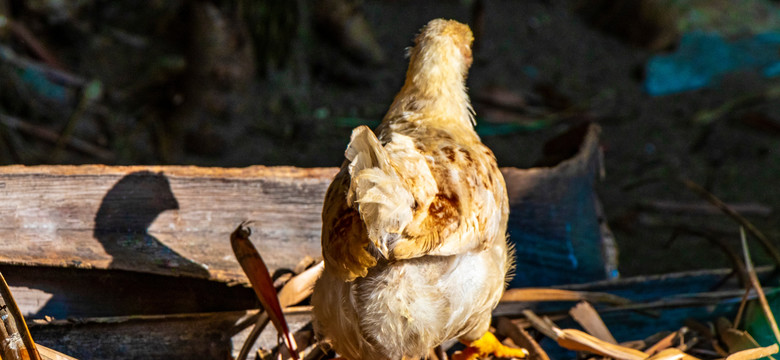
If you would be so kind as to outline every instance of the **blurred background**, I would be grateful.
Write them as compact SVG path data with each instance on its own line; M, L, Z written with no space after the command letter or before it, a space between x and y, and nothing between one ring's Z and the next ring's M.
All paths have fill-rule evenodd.
M780 3L772 0L458 0L436 1L388 0L147 0L0 0L0 164L178 164L232 167L255 165L340 166L351 129L359 124L377 125L403 82L406 65L405 52L420 27L435 17L451 18L470 24L475 34L475 56L468 82L482 140L495 151L500 165L527 168L538 165L545 141L569 128L591 121L600 125L606 175L596 188L619 246L619 268L623 276L730 266L730 254L738 253L738 226L673 179L683 177L693 180L740 211L777 243L780 215L774 210L780 203L780 80ZM771 259L756 245L753 256L762 264Z

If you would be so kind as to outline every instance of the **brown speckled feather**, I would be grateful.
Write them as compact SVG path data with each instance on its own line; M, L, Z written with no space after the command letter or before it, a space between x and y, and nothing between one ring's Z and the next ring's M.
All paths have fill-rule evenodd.
M432 20L419 34L412 49L405 83L376 132L364 126L354 129L345 155L347 159L327 192L323 214L322 242L325 270L315 289L312 301L319 333L332 342L337 351L348 359L393 359L423 357L429 349L451 338L476 339L488 329L491 311L503 292L505 276L510 267L506 243L508 203L505 185L493 154L480 140L473 128L473 113L465 88L465 78L471 63L471 33L467 26L454 21Z

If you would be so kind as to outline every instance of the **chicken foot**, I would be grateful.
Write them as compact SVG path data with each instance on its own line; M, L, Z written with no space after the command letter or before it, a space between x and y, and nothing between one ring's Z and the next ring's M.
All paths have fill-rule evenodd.
M464 350L454 354L452 358L454 360L477 360L491 354L500 358L526 358L529 354L527 350L523 348L515 348L504 345L490 332L488 330L481 338L469 343L462 342L468 347Z

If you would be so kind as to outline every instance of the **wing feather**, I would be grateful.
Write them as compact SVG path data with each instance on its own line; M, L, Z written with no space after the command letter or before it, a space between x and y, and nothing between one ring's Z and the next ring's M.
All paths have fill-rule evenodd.
M326 216L327 209L323 212L324 228L339 228L339 231L323 231L323 249L333 258L348 279L364 275L376 262L372 254L389 259L407 259L427 255L451 255L488 247L497 238L503 240L509 208L504 183L489 149L477 141L473 144L456 144L451 137L434 134L424 141L396 132L391 134L384 146L368 127L362 126L354 130L345 154L347 162L333 184L340 183L337 190L329 190L327 202L341 202L341 206Z

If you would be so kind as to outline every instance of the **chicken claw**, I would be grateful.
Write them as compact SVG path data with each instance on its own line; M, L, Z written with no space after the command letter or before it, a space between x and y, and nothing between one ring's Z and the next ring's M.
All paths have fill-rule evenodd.
M452 360L477 360L491 354L500 358L526 358L529 354L527 350L523 348L514 348L503 345L491 332L486 332L482 337L468 344L466 349L453 355Z

